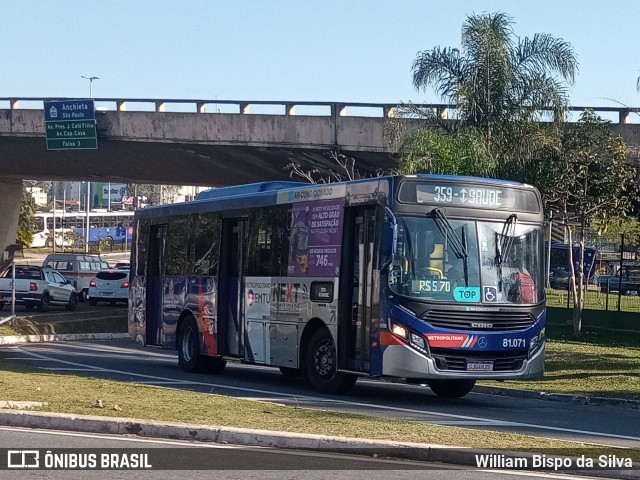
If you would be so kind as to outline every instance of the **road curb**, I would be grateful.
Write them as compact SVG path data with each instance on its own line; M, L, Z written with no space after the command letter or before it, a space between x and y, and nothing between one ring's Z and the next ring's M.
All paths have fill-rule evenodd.
M604 406L614 406L640 410L640 400L600 397L569 394L552 393L540 391L515 389L511 388L476 385L472 392L519 398L526 398L571 403L578 403L583 405Z
M0 336L0 346L5 345L10 345L28 343L51 342L61 341L88 340L110 340L131 338L128 333L87 333L85 334L62 334L40 335L24 335Z
M15 427L48 429L101 434L133 435L141 437L159 438L261 447L319 451L396 458L402 459L463 465L476 467L476 454L496 454L493 451L454 446L387 441L286 432L190 424L151 421L147 420L40 412L11 411L0 411L0 425Z

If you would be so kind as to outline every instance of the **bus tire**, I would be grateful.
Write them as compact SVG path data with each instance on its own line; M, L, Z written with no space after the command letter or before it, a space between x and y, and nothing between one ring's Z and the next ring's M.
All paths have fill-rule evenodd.
M48 248L53 248L53 243L54 245L53 239L49 238L45 241L45 247Z
M298 378L302 376L302 370L298 368L287 367L281 366L279 369L282 375L287 378Z
M177 346L178 352L178 364L183 371L190 373L201 373L205 368L205 361L207 359L200 355L199 334L196 322L194 317L190 315L184 319L180 329Z
M70 296L69 300L65 307L67 311L73 311L76 309L78 302L77 296L75 292L73 292Z
M318 328L312 335L307 346L305 353L304 372L309 382L314 389L320 392L328 394L344 394L351 390L357 381L357 376L337 371L337 354L334 341L328 329L324 328Z
M473 388L475 384L476 380L429 380L427 383L434 394L435 394L439 397L446 398L461 398L468 394Z

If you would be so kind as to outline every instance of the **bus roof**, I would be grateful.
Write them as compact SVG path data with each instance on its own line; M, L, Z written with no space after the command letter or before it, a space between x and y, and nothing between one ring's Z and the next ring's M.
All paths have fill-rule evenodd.
M140 218L156 218L168 215L179 215L191 213L200 213L209 211L214 204L217 210L241 209L248 207L255 207L266 206L289 202L283 200L283 195L289 195L289 201L294 201L292 196L295 192L328 189L343 189L367 183L386 183L391 187L390 183L404 178L409 179L420 179L431 181L465 182L470 183L490 183L530 189L535 189L532 186L513 181L488 178L453 175L431 174L417 174L411 175L373 177L342 182L319 184L312 184L304 182L284 181L272 181L210 189L200 193L195 201L147 207L136 211L136 215ZM333 197L313 197L318 200L338 197L334 195Z
M298 188L302 186L309 186L310 184L304 182L282 181L269 181L250 184L232 186L220 188L215 188L203 191L197 195L196 200L203 200L221 198L227 198L233 196L242 196L256 193L280 190L291 188Z

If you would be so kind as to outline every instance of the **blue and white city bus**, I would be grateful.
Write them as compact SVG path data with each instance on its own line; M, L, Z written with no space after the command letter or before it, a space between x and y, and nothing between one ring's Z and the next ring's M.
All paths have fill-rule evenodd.
M315 389L327 393L342 393L354 386L358 376L405 379L409 383L427 384L440 397L464 397L479 379L526 379L542 377L544 368L545 318L543 212L539 192L530 186L508 181L455 176L413 175L375 178L340 183L315 185L292 182L271 182L208 190L192 202L147 208L136 212L129 319L129 333L144 344L178 349L179 365L186 371L222 371L228 360L278 367L285 376L304 375Z

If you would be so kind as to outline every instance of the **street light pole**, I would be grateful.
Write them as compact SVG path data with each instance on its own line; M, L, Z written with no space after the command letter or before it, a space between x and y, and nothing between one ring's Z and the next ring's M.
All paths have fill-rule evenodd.
M89 80L90 84L90 98L94 98L92 96L92 84L94 80L100 79L100 77L96 76L86 76L84 75L80 77Z
M90 215L90 181L87 181L87 189L86 212L86 218L85 243L84 247L85 253L89 253L89 243ZM93 81L99 79L100 77L92 75L88 76L83 75L80 77L89 80L90 86L90 98L93 99L92 92L92 85Z

